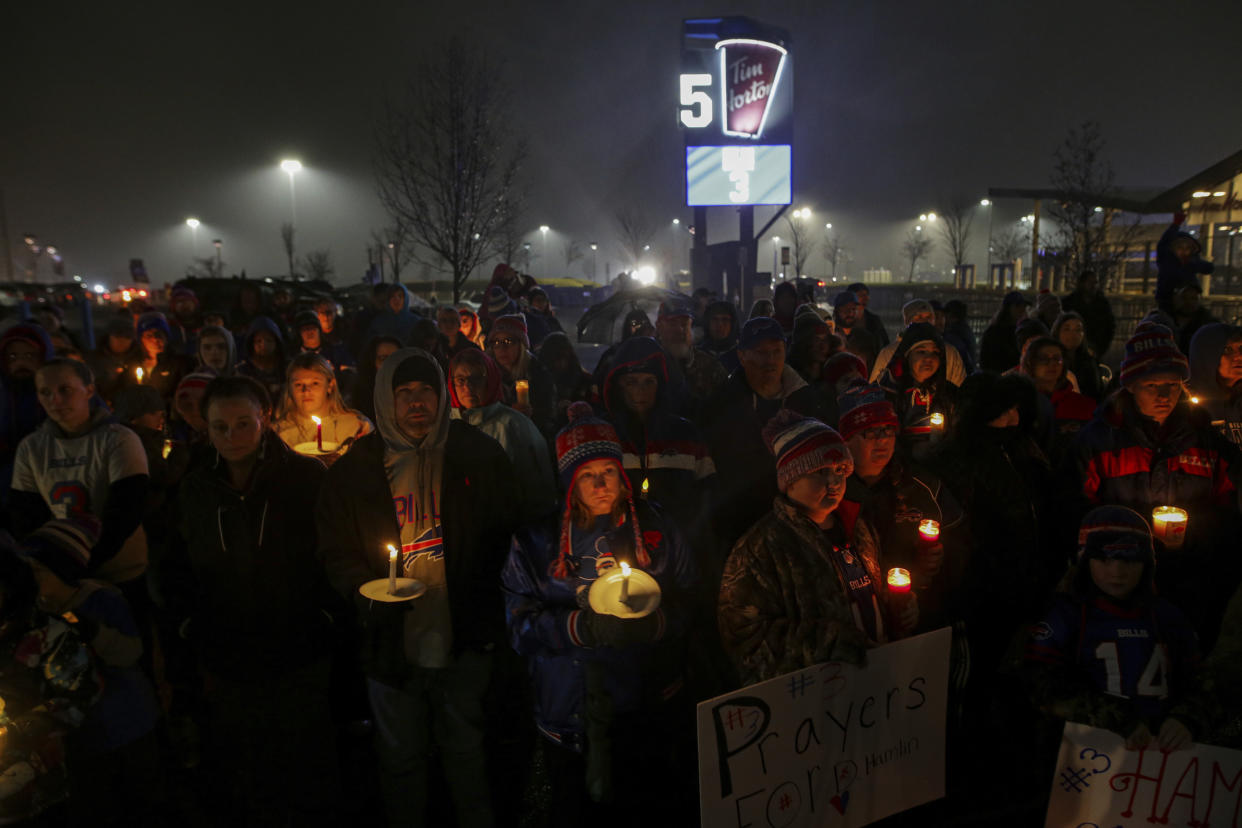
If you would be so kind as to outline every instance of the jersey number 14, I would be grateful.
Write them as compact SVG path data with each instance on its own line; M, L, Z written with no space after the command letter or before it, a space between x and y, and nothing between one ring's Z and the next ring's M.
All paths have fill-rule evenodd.
M1167 664L1167 654L1164 646L1156 645L1137 683L1136 692L1138 696L1162 698L1168 697ZM1126 697L1122 690L1121 669L1118 647L1116 642L1102 642L1096 647L1095 656L1105 662L1107 693L1114 696Z

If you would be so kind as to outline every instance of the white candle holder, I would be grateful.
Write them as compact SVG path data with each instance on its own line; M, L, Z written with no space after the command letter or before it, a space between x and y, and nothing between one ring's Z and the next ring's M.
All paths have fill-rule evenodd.
M623 583L627 580L620 567L613 567L604 571L593 583L588 594L589 606L597 613L632 619L645 617L656 610L660 605L662 593L658 582L645 571L635 568L630 568L627 585L628 599L622 602Z

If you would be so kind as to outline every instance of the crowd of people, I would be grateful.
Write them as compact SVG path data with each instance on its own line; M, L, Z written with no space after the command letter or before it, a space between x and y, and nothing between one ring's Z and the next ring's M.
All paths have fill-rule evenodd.
M167 312L127 310L99 321L99 348L84 353L49 307L1 334L0 464L5 481L0 575L0 821L47 812L80 824L157 824L169 811L160 777L201 766L215 775L208 813L222 825L334 824L360 809L334 733L361 726L373 739L382 809L389 825L627 825L637 813L661 813L666 825L698 825L694 703L827 660L862 665L871 647L951 626L948 798L933 818L947 820L989 807L966 783L996 763L998 731L1015 754L1046 759L1065 718L1119 731L1131 746L1242 745L1242 708L1221 688L1237 687L1242 630L1239 475L1242 471L1242 328L1214 321L1196 305L1196 283L1170 277L1171 293L1124 340L1118 372L1102 367L1117 327L1093 273L1082 273L1069 296L1006 294L977 347L963 301L910 300L891 338L859 283L823 303L787 282L746 313L704 291L622 319L620 340L587 372L536 281L500 265L478 310L441 304L425 319L401 285L377 285L372 308L340 319L331 300L297 311L286 294L265 308L255 285L245 282L233 309L203 308L189 289L172 290ZM637 569L660 589L657 610L623 597L606 606L596 585ZM376 600L361 588L395 574L423 585L412 600ZM912 592L889 590L892 569L905 570ZM1155 509L1174 510L1181 522L1153 522ZM1203 267L1173 255L1186 274Z

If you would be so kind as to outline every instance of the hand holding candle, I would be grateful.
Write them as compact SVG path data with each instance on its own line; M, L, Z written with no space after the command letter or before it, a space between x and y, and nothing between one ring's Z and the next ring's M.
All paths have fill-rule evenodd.
M940 542L940 526L938 521L930 519L921 520L918 526L919 542L917 549L918 561L920 573L924 578L930 579L939 573L943 562L944 550L943 546Z
M909 593L912 585L911 577L909 571L904 568L896 567L888 570L887 577L887 583L890 592L902 594Z
M391 595L396 593L396 572L398 556L398 550L391 544L387 547L389 555L388 593Z
M1177 549L1182 547L1188 523L1188 513L1179 507L1162 506L1154 509L1152 513L1153 536L1163 543L1166 549Z
M903 568L898 567L888 570L886 578L889 592L896 597L891 606L895 616L895 631L898 636L905 636L914 631L918 624L918 604L916 596L911 592L912 582L909 571Z

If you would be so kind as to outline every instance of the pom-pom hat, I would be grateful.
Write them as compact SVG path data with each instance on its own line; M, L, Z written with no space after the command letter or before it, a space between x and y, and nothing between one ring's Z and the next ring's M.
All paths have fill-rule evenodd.
M589 404L580 401L572 404L568 410L569 424L558 433L555 440L559 478L567 494L561 529L558 554L551 567L551 576L564 579L571 574L569 560L571 550L570 537L572 514L578 476L584 465L595 460L610 460L616 463L634 535L635 560L641 568L650 566L650 558L644 546L635 510L632 491L622 463L622 448L615 428L608 422L596 416Z
M1188 381L1190 374L1188 361L1176 345L1171 331L1162 325L1144 323L1126 342L1120 369L1120 381L1123 386L1128 386L1147 376L1159 373L1168 373L1176 375L1183 381Z
M844 440L848 440L860 432L870 428L888 425L896 427L899 423L894 407L880 386L874 384L860 385L848 389L838 397L839 419L839 433Z
M788 409L782 409L768 423L763 430L764 441L775 456L778 486L782 494L798 478L838 463L848 463L852 470L853 462L849 449L839 433L820 421L802 416Z

